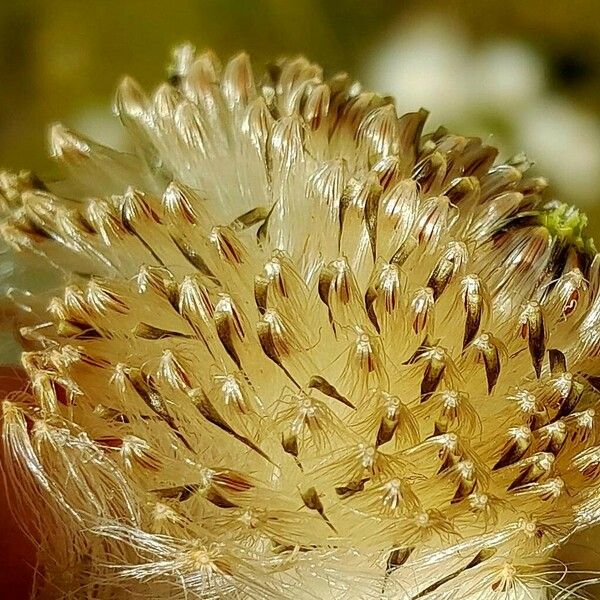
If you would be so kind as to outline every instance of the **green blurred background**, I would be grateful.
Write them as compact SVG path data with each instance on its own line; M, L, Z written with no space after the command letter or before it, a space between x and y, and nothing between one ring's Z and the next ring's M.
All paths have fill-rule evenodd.
M173 44L189 39L199 48L213 47L224 59L242 48L250 52L258 66L281 54L304 53L330 71L347 70L368 85L397 96L400 109L412 110L421 104L432 110L431 124L442 122L465 133L477 134L499 145L507 155L524 149L536 162L538 170L551 178L558 197L581 204L589 213L595 230L600 229L600 205L597 201L600 174L600 2L593 0L558 2L539 0L394 2L387 0L339 0L321 3L315 0L176 0L166 1L142 0L68 1L28 0L0 3L0 167L15 169L26 166L44 174L52 168L46 157L45 132L48 123L59 120L105 142L122 145L121 130L109 111L114 87L120 76L129 72L150 88L162 80Z
M600 238L600 4L599 0L573 0L565 2L542 0L393 2L388 0L337 0L323 3L315 0L113 0L90 0L0 2L0 168L32 168L42 175L52 173L53 167L47 156L45 132L48 124L59 120L103 142L122 146L127 144L111 111L113 88L122 75L131 74L150 89L163 78L172 46L189 40L199 48L212 48L224 59L242 49L249 51L258 67L279 55L304 53L330 71L345 70L361 79L365 85L397 96L399 109L413 110L422 105L432 110L431 125L442 123L463 133L478 135L500 146L505 156L524 150L536 163L536 169L551 179L555 195L564 200L578 203L589 213L592 231ZM599 568L600 556L594 549L598 535L597 531L577 540L563 557L580 570ZM9 356L8 332L4 332L2 354Z
M421 104L432 110L431 125L442 122L462 132L479 135L501 146L505 156L524 149L537 164L538 170L551 178L558 196L581 204L589 213L595 230L600 230L600 206L597 201L600 174L600 2L593 0L554 2L539 0L493 2L350 0L319 2L315 0L162 0L49 1L33 0L0 3L0 166L14 169L26 166L43 174L52 168L46 158L45 135L47 124L59 120L104 141L119 145L124 142L118 123L110 114L112 92L119 77L129 72L150 88L162 79L172 46L187 39L200 48L213 47L224 59L242 48L250 52L258 66L278 55L304 53L330 71L347 70L366 84L397 96L400 109L413 110Z

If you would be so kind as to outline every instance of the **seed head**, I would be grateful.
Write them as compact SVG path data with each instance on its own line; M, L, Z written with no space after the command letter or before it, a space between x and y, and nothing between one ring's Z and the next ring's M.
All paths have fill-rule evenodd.
M32 391L3 401L3 438L9 460L5 463L24 505L32 505L43 573L38 591L49 597L91 597L111 600L141 594L154 598L485 600L546 598L552 588L552 554L577 530L600 521L600 455L596 411L600 370L600 261L585 231L585 216L572 207L542 199L546 181L526 174L530 163L522 156L498 163L496 148L442 129L423 135L426 111L398 116L391 99L363 90L343 73L325 81L320 68L303 58L279 61L256 80L245 53L221 67L216 57L185 46L176 51L169 81L149 97L129 77L118 87L115 110L137 146L135 155L121 154L56 125L51 130L52 153L67 172L63 182L45 183L29 173L2 174L2 236L17 252L34 253L64 277L63 293L26 296L21 333Z

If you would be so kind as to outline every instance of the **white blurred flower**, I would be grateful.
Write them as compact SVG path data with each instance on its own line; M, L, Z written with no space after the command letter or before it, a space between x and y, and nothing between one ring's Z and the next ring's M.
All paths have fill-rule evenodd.
M370 77L368 83L397 97L399 111L412 110L420 106L426 107L434 116L433 123L465 128L486 138L493 134L495 144L501 148L526 151L532 160L544 171L553 173L553 181L562 195L585 204L594 201L597 187L600 182L600 124L596 117L586 112L571 101L552 93L545 83L545 68L542 60L530 46L517 40L494 40L475 47L459 23L438 16L397 26L373 54L365 71Z
M553 173L553 181L558 189L568 189L570 194L584 202L592 202L596 200L598 187L600 183L600 122L590 114L578 109L571 103L563 98L549 97L541 98L522 112L515 114L515 137L517 145L523 148L546 170Z
M465 67L469 56L468 45L463 34L442 24L436 20L427 20L413 26L394 31L373 54L370 62L364 70L367 75L367 84L396 95L398 108L400 112L410 107L426 106L435 116L436 121L443 122L450 118L455 118L458 113L463 113L471 101L468 95L467 75Z

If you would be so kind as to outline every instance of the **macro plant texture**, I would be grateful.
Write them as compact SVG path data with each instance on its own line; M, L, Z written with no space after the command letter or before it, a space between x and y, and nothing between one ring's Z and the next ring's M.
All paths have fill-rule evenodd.
M136 155L121 154L56 125L51 130L52 153L67 171L64 180L45 183L31 173L2 174L2 236L18 253L33 253L55 270L62 291L45 295L11 292L22 313L23 365L31 381L30 390L3 400L5 465L40 550L38 592L41 597L119 599L127 597L276 600L538 600L570 596L561 581L564 568L552 555L574 532L600 521L600 456L596 411L600 370L600 260L584 230L586 218L575 209L547 198L545 178L527 176L530 163L521 155L499 164L494 147L441 129L423 135L426 111L397 116L392 99L365 90L343 74L324 81L320 67L301 58L280 61L255 80L246 54L233 58L223 69L211 53L197 54L187 44L176 51L169 79L150 98L129 78L117 91L116 112L136 143Z

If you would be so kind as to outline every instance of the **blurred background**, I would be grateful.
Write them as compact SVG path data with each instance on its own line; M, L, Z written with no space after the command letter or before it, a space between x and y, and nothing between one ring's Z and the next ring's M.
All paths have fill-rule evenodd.
M427 2L378 0L160 0L61 0L24 0L0 4L0 166L15 169L27 166L43 174L53 167L46 158L45 131L49 122L60 120L104 142L120 145L122 132L110 112L113 88L120 77L129 72L150 88L162 80L173 44L188 40L200 48L211 47L225 59L242 48L250 52L258 67L281 54L304 53L330 71L347 70L368 86L397 96L399 109L410 110L423 106L432 111L430 127L441 122L463 133L476 134L500 146L506 156L524 150L536 163L537 169L551 178L556 194L565 200L577 202L588 210L594 229L600 231L600 204L597 200L600 177L600 2L596 0L549 1L545 0L464 1L432 0Z
M0 10L0 169L32 168L43 176L53 174L53 165L47 158L45 131L49 122L60 121L105 143L123 147L126 143L111 110L113 89L122 75L131 74L149 89L163 79L173 45L190 40L198 49L212 48L224 59L244 48L251 53L257 69L279 55L303 53L332 72L345 69L366 85L396 96L399 110L415 110L422 105L432 111L429 127L442 123L463 134L478 135L501 148L504 158L523 150L536 164L536 171L550 177L556 197L581 205L589 213L592 231L600 239L600 1L596 0L549 1L545 0L462 1L318 0L54 0L3 1ZM600 554L594 549L600 536L596 531L576 540L562 558L591 578L590 569L600 569ZM0 361L16 355L8 332L0 333ZM591 597L600 598L598 589Z

